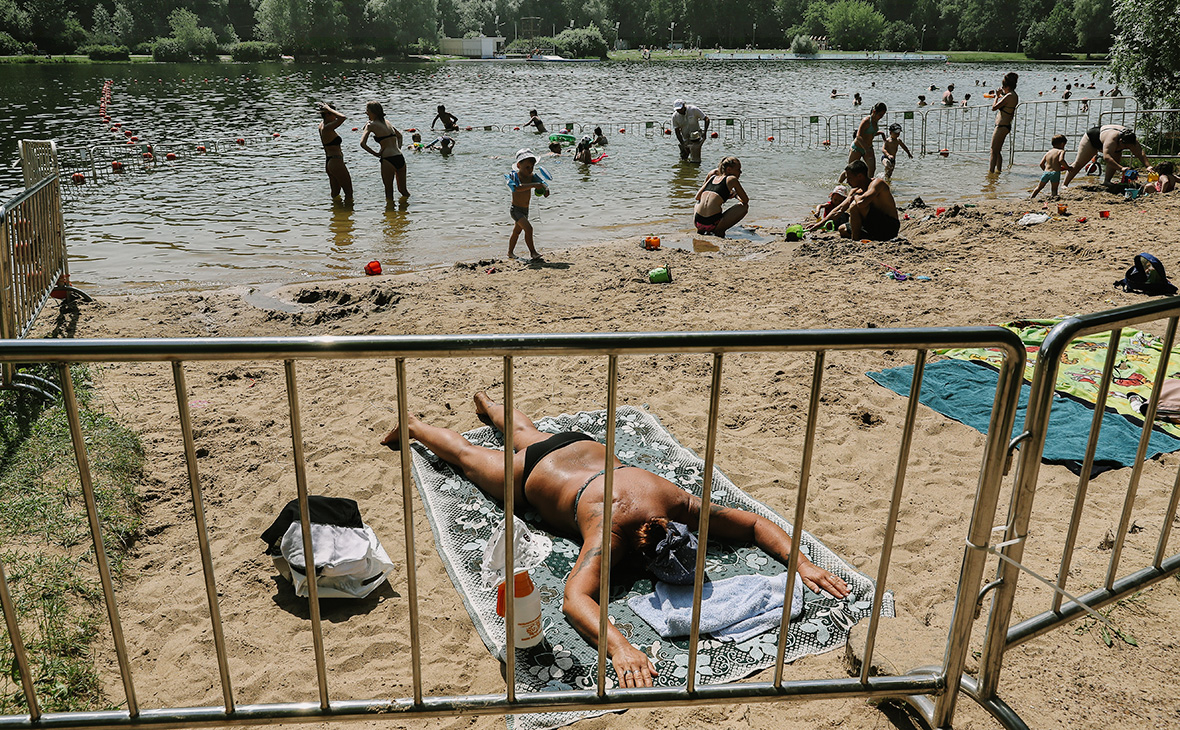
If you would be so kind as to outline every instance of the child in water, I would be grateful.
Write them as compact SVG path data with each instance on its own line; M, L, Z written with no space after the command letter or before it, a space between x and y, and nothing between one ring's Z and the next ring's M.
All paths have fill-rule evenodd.
M601 127L595 127L593 144L596 146L603 146L607 145L609 141L605 136Z
M577 145L574 157L575 162L588 164L592 162L592 138L588 135L581 137Z
M514 251L521 232L525 233L525 242L533 261L541 258L534 245L533 228L528 218L531 199L535 189L541 189L543 197L548 197L549 190L542 177L534 172L537 159L530 149L521 149L517 153L513 172L509 174L509 186L512 191L510 214L514 224L509 243L508 258L515 258Z
M886 180L891 180L892 175L895 167L898 149L904 150L911 159L913 158L912 153L901 139L902 128L900 124L895 123L890 125L888 129L889 135L883 145L883 149L882 158Z
M1044 172L1036 189L1032 192L1030 199L1035 198L1048 182L1051 186L1051 197L1057 197L1062 171L1069 169L1065 159L1065 148L1067 141L1066 135L1058 134L1051 139L1052 149L1045 154L1040 162L1040 167Z
M533 126L535 127L535 132L539 134L548 131L539 117L536 110L533 109L529 111L530 120L523 125L524 127Z

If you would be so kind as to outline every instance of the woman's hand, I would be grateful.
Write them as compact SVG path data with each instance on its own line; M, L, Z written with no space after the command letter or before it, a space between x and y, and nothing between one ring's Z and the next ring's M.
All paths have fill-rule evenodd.
M612 659L621 687L652 687L653 679L658 674L647 655L632 645L628 643L620 650L615 652Z
M818 593L822 591L841 599L849 595L850 591L845 581L826 570L819 567L809 561L805 562L801 561L798 567L798 573L804 584L813 591Z

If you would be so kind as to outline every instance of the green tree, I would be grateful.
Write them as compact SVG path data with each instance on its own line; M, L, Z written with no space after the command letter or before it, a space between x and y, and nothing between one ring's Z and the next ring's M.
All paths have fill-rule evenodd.
M111 16L106 7L100 4L95 7L92 17L92 24L89 39L89 43L100 45L107 45L114 44L116 40Z
M881 36L881 48L885 50L906 52L916 50L919 43L919 34L916 28L910 23L901 21L887 21Z
M821 37L827 35L827 14L828 6L826 2L816 1L807 7L800 21L786 30L786 35L791 38L800 35L810 37Z
M382 30L381 35L372 37L372 44L379 49L400 53L405 53L411 45L421 39L437 42L437 9L436 0L369 0L368 10L373 20L373 27Z
M307 46L316 53L330 55L338 53L345 43L348 24L348 19L344 11L344 6L341 0L308 0L308 24L306 36Z
M1016 51L1021 28L1010 20L1019 16L1021 0L967 0L962 6L956 47L970 50L984 50L988 49Z
M885 23L885 17L869 3L861 0L840 0L828 7L826 23L827 32L832 44L844 50L869 50L879 48L880 39Z
M135 25L134 18L126 6L120 3L116 3L111 22L112 26L112 31L118 42L124 45L131 46L138 38L135 32Z
M1180 5L1173 0L1114 0L1114 22L1116 34L1110 55L1109 71L1118 83L1125 83L1129 90L1148 108L1159 107L1176 108L1180 103L1180 48L1175 39L1176 28L1180 27Z
M260 40L276 44L285 52L301 51L305 48L304 43L308 23L307 12L308 8L305 0L261 0L257 6L255 36Z
M187 52L193 55L204 56L214 55L217 51L218 47L216 35L211 28L200 25L200 19L194 12L178 7L169 14L168 20L172 30L172 36L182 44Z
M1113 9L1111 0L1075 0L1073 17L1077 46L1078 50L1086 52L1103 52L1110 48L1114 31Z
M1046 19L1032 24L1026 33L1024 41L1024 51L1029 57L1042 58L1064 53L1074 49L1075 38L1073 22L1073 10L1071 0L1059 0Z
M7 33L19 40L30 40L32 27L29 14L13 0L0 0L0 31Z

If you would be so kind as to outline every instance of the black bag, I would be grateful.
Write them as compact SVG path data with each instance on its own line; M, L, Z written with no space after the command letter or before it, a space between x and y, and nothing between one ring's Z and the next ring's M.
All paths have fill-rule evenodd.
M1135 292L1154 296L1158 295L1173 296L1177 294L1177 287L1167 280L1163 264L1153 255L1146 253L1140 253L1135 256L1133 266L1127 270L1124 278L1113 284L1127 292Z

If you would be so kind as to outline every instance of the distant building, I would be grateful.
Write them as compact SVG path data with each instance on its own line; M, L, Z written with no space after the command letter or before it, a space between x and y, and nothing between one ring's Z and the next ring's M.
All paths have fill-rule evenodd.
M441 38L439 47L441 54L461 56L469 58L492 58L496 55L501 53L506 37L495 37L479 36L481 37L459 39L451 38Z

